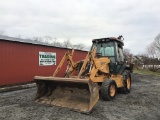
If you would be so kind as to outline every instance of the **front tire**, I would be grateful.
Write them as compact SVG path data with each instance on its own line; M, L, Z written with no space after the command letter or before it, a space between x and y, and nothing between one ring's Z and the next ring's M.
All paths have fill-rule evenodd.
M123 75L122 73L123 77L123 81L124 87L123 86L122 91L125 95L126 94L130 93L131 89L131 78L130 71L128 70L124 70Z
M101 87L101 96L103 100L111 101L112 100L115 98L117 91L117 86L115 81L113 80L107 79L109 80L104 80Z

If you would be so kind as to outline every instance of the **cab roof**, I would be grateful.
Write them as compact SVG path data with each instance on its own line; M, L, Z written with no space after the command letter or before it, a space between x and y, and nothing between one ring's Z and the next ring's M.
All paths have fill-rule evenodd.
M115 37L108 37L106 38L93 39L92 41L93 43L98 42L112 41L115 41L121 43L123 45L124 45L123 40L119 39Z

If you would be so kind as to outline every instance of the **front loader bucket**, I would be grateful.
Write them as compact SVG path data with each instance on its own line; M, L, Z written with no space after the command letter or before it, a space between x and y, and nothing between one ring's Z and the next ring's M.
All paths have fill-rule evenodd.
M59 106L69 108L72 110L81 112L86 113L90 112L98 100L99 98L99 89L97 84L92 82L91 80L86 79L68 78L50 77L44 77L36 76L35 79L37 86L37 91L35 101L38 103L46 104L51 105Z

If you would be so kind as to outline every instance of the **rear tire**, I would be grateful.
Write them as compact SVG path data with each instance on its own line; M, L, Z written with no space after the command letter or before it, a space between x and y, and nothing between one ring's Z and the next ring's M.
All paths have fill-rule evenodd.
M107 79L109 80L104 80L101 87L101 96L103 100L111 101L112 100L115 98L117 91L117 86L115 81L113 80Z
M121 90L122 93L126 94L130 93L131 89L131 78L130 71L128 70L124 70L123 74L122 72L123 80L123 84L124 86Z

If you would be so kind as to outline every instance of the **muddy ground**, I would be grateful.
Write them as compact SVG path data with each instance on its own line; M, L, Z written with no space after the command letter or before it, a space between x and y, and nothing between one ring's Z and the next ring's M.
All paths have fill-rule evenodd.
M36 90L36 88L4 93L0 93L0 120L32 120L30 119L37 120L73 120L77 119L82 120L114 120L118 119L127 120L125 119L134 120L160 120L160 77L152 76L151 75L133 74L132 77L132 90L130 94L117 94L117 95L114 101L106 102L107 101L100 100L89 115L75 112L68 110L67 108L53 107L43 105L39 105L34 102L34 98Z

